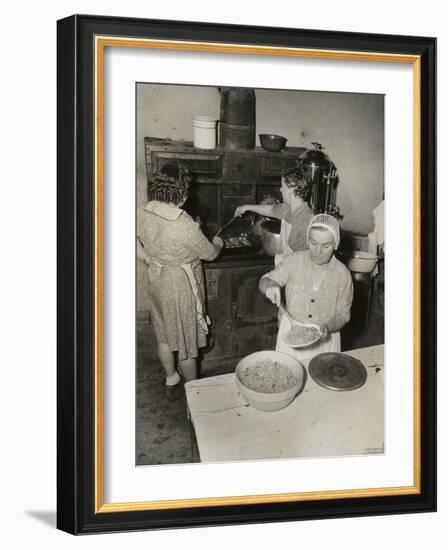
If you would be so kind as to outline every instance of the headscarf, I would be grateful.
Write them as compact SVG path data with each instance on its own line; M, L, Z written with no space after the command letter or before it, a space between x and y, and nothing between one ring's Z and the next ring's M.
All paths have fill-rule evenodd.
M340 241L340 230L338 220L333 216L323 213L321 213L314 216L310 221L308 225L307 232L307 244L308 246L309 236L310 232L313 227L321 227L326 229L330 231L334 238L335 245L335 249L337 249L339 245Z

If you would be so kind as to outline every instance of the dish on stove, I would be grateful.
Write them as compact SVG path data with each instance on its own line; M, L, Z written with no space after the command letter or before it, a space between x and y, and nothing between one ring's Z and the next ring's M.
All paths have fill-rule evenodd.
M225 247L228 248L234 248L249 247L253 246L253 242L248 237L247 233L242 233L237 236L227 236L223 238Z

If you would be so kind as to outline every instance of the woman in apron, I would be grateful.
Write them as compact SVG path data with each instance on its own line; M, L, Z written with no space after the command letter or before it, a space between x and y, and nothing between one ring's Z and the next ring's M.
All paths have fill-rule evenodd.
M286 309L292 318L302 323L319 325L323 337L315 344L307 348L293 349L285 343L284 336L291 330L292 324L287 314L281 316L277 338L276 350L284 352L300 360L308 360L320 353L341 350L340 331L349 320L353 296L353 285L350 271L333 255L340 242L339 224L335 218L326 214L318 214L311 219L307 231L308 249L288 256L272 271L261 278L260 289L273 304L281 306L281 288L285 288Z
M138 231L137 236L137 258L147 264L149 305L152 322L158 343L158 355L166 375L166 386L176 386L181 380L176 364L176 353L180 372L186 380L196 379L197 375L197 365L198 349L206 346L209 320L205 310L205 291L201 260L214 260L219 254L223 245L223 240L216 236L211 243L203 234L198 223L194 220L181 208L188 196L190 178L186 168L177 162L163 166L159 174L154 175L149 187L149 202L137 212Z
M283 203L277 204L266 204L242 205L236 208L235 212L235 216L240 216L249 211L253 212L262 216L269 217L281 220L280 238L282 245L282 252L275 256L275 266L279 265L284 257L294 252L306 249L306 232L309 222L313 215L312 211L307 203L310 193L310 186L299 167L295 167L289 169L283 170L280 190L283 198Z

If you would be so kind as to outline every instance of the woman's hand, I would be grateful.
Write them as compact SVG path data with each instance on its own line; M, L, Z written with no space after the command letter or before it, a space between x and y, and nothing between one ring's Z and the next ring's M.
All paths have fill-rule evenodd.
M322 334L321 339L322 340L326 340L329 338L330 334L329 328L328 325L324 324L319 327Z
M279 306L280 306L281 295L280 288L277 286L271 286L266 289L266 296L274 305Z
M222 238L218 236L214 236L212 240L213 245L214 245L220 248L223 248L224 244L224 242Z
M246 205L241 205L237 207L234 214L234 217L238 217L243 215L244 214L248 211L248 209Z

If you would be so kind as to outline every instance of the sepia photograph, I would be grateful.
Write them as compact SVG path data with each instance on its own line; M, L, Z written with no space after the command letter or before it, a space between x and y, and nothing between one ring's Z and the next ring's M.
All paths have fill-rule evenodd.
M354 517L436 510L435 247L435 38L189 22L73 15L58 22L58 283L58 528L73 534Z
M139 82L136 91L136 466L170 464L374 455L384 454L384 273L385 251L384 212L384 94L177 85Z

